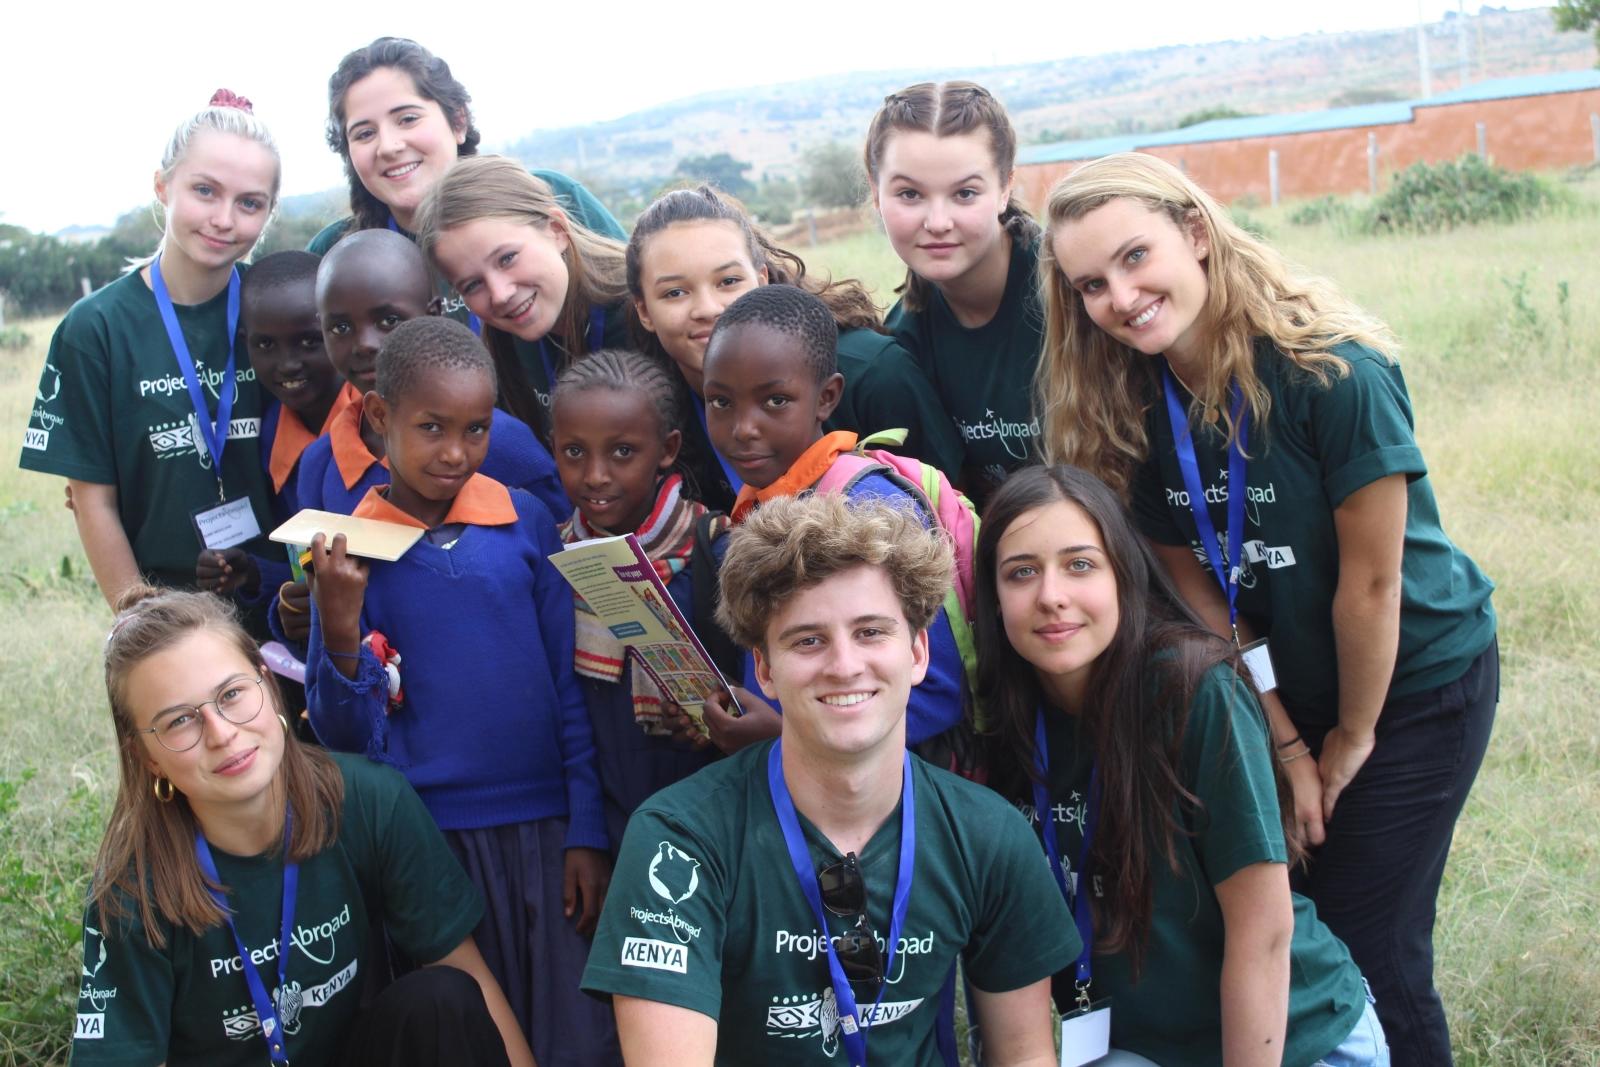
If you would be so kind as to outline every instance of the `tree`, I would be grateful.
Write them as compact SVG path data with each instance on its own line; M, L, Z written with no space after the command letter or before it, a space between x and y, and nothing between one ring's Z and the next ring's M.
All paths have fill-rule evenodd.
M1597 50L1600 50L1600 0L1557 0L1553 13L1556 26L1559 30L1581 31L1592 30L1595 38Z
M801 175L801 190L807 201L816 206L845 208L857 206L864 200L867 192L865 171L859 153L841 142L831 142L811 147L803 155Z
M1177 124L1177 128L1185 128L1214 120L1241 117L1247 117L1249 113L1241 111L1226 105L1217 105L1192 112L1182 117Z
M755 185L743 175L752 168L752 163L736 160L728 152L721 152L714 155L701 155L686 157L680 160L675 170L676 174L689 180L709 183L736 197L745 198L755 191Z

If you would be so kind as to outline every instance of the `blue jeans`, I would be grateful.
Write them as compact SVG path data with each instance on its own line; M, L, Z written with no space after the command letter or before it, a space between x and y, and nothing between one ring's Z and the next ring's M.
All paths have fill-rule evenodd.
M1351 1032L1339 1046L1311 1067L1390 1067L1390 1055L1383 1028L1376 1014L1370 993L1361 1018Z
M1319 917L1346 945L1376 997L1376 1008L1397 1067L1447 1067L1453 1062L1446 1018L1433 981L1433 933L1437 895L1456 823L1484 755L1492 728L1499 691L1498 646L1493 641L1460 678L1430 691L1389 700L1382 711L1371 756L1339 798L1322 847L1313 851L1308 871L1293 873L1293 889L1313 899ZM1319 753L1327 727L1300 727L1314 753Z

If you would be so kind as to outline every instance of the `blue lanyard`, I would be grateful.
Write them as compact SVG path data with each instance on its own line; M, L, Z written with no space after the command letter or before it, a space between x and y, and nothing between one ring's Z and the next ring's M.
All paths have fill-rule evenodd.
M1238 582L1241 573L1247 478L1248 418L1245 414L1242 395L1236 382L1232 387L1232 414L1236 432L1234 445L1229 449L1227 497L1228 517L1228 543L1225 551L1211 519L1200 474L1186 409L1180 398L1170 367L1164 365L1162 373L1164 393L1178 461L1198 535L1209 563L1227 598L1230 626L1238 643L1236 623Z
M707 445L719 463L735 495L741 491L744 483L738 476L732 466L716 449L710 438L704 401L700 398L695 398L698 402L691 404L704 434Z
M591 310L589 325L585 335L587 348L591 353L603 347L605 319L604 308L596 307ZM556 383L556 374L553 360L544 337L537 342L541 360L546 376L547 394L553 394Z
M798 882L815 915L826 950L831 981L837 1002L843 1042L852 1067L866 1067L866 1030L872 1023L860 1015L852 988L839 962L828 925L815 870L782 772L781 739L773 743L768 760L769 790ZM908 752L904 755L899 859L885 964L885 977L869 1015L874 1015L886 992L909 903L915 863L915 815L911 760Z
M160 268L161 257L159 253L151 263L151 283L158 309L187 387L196 418L196 425L211 460L218 483L219 499L224 499L222 457L229 430L232 409L237 393L235 342L240 319L240 278L237 268L231 269L228 287L227 315L228 357L223 378L219 386L215 422L211 420L200 381Z
M277 1004L273 996L268 995L250 952L240 937L234 922L234 911L229 908L225 894L208 885L208 891L223 911L239 955L242 971L255 1007L259 1026L267 1043L271 1062L278 1067L287 1067L289 1061L284 1048L285 1040ZM283 993L293 931L298 878L298 864L286 862L283 875L281 931L277 946L278 982L276 988L277 996ZM196 856L202 870L211 883L220 885L221 880L203 832L197 829L195 841ZM286 857L290 846L293 816L286 806L283 848Z
M1093 929L1090 896L1089 856L1097 821L1100 796L1100 781L1097 760L1092 766L1076 872L1078 880L1076 893L1072 892L1061 864L1055 824L1051 814L1052 807L1047 784L1048 752L1044 713L1041 708L1036 715L1035 739L1038 758L1039 779L1033 782L1035 811L1040 823L1047 860L1064 899L1070 904L1082 947L1075 965L1075 976L1080 1004L1086 1006L1088 989L1092 980L1092 955Z
M467 324L474 334L481 336L482 330L482 324L481 319L469 310L467 314L468 320ZM387 221L387 229L413 240L414 236L401 229L391 212Z

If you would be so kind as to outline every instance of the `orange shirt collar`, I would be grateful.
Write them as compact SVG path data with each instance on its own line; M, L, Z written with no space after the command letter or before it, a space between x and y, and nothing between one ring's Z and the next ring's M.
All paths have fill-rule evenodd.
M851 451L857 444L857 435L853 432L840 430L828 433L812 444L785 473L765 488L759 490L747 485L742 487L736 499L732 513L732 521L740 524L754 507L769 500L800 493L812 487L828 470L839 455Z
M280 407L280 416L269 459L268 469L275 491L280 493L305 449L322 433L326 434L344 402L342 391L328 413L318 434L313 434L295 412L285 406Z
M463 524L492 526L514 524L518 518L509 490L501 483L481 474L474 474L461 488L440 525ZM366 518L424 529L428 528L423 522L394 505L387 498L387 486L370 488L352 514L356 517Z
M361 436L361 423L364 406L361 395L347 384L346 389L354 398L347 403L344 392L330 415L326 431L330 439L333 457L346 490L353 489L374 463L381 462L367 447Z

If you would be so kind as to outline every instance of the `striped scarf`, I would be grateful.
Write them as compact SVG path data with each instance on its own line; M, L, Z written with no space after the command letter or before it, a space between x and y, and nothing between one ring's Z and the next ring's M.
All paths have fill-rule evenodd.
M707 510L702 503L682 497L683 477L672 473L660 483L654 508L634 535L665 586L688 565L693 548L695 524ZM620 682L628 651L575 592L576 622L576 646L574 668L579 675L607 682ZM647 734L671 734L661 723L663 695L638 662L633 663L630 673L634 718ZM616 535L588 523L577 509L561 530L562 541L567 544Z

